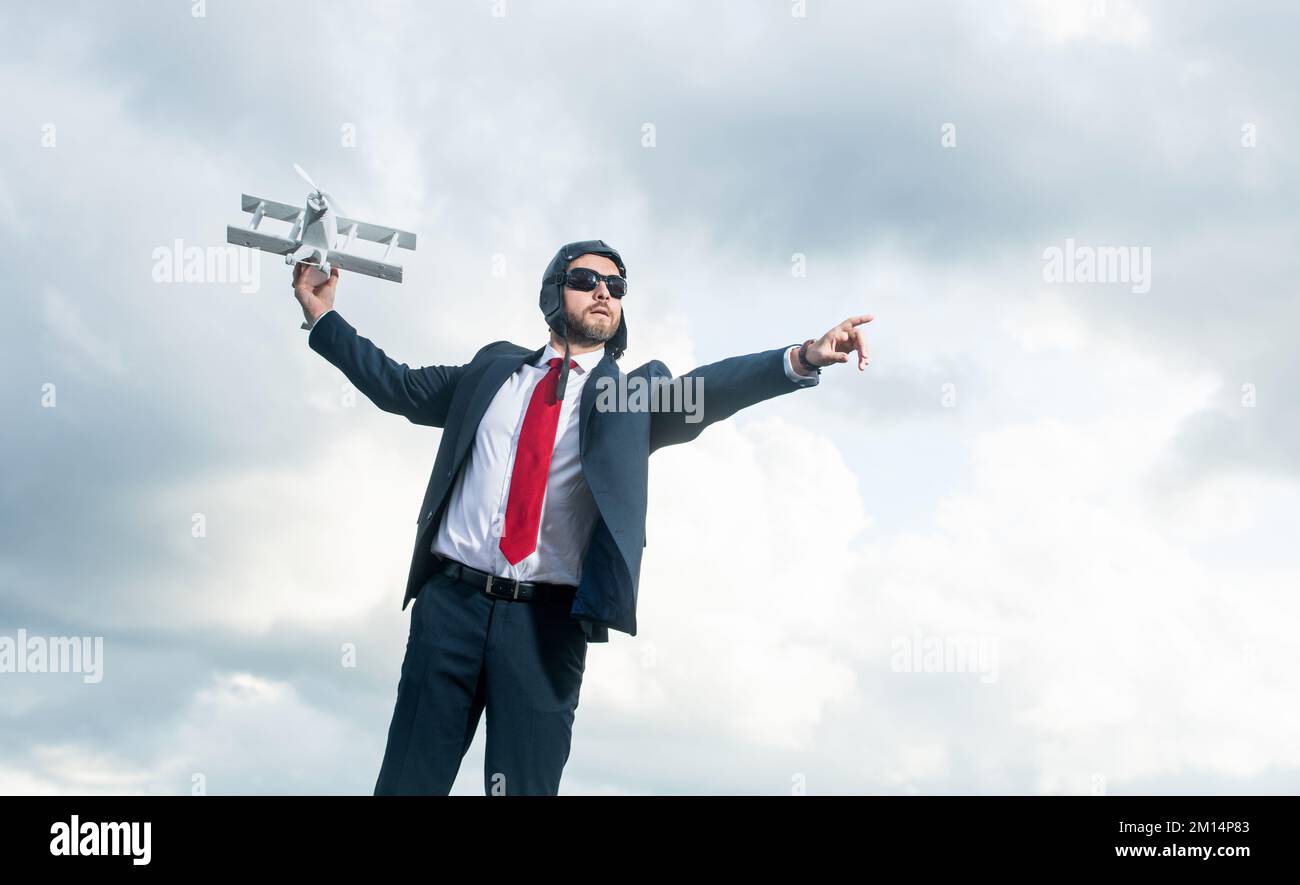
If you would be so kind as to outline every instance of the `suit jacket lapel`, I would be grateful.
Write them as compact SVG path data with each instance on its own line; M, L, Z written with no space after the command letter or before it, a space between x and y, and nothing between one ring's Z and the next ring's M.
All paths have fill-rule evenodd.
M480 373L463 421L458 433L453 469L458 468L489 405L503 383L524 364L534 364L546 350L544 346L526 355L501 356L491 361ZM606 355L599 361L590 378L583 386L580 405L580 444L585 437L587 424L594 406L599 378L606 376L614 376L617 370L614 362Z
M541 356L546 348L542 347L527 355L503 355L491 361L480 374L458 434L453 469L458 468L490 403L506 379L526 363L531 364Z
M579 427L580 451L582 442L586 435L586 427L593 409L600 378L607 376L614 376L617 370L614 362L606 354L598 363L592 374L591 378L584 383L580 405L581 411Z

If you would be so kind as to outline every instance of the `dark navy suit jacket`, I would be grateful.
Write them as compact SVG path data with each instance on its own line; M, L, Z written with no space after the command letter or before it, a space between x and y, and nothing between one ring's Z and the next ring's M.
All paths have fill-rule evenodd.
M570 615L581 620L590 642L608 641L608 628L636 635L636 607L642 551L646 544L648 456L658 448L693 440L710 424L725 419L746 406L805 387L789 379L783 366L788 346L729 358L692 370L684 379L700 377L702 386L702 406L693 423L684 411L614 410L594 409L600 378L607 376L617 383L621 373L615 362L605 355L582 388L579 423L581 468L598 510ZM443 435L417 520L418 529L402 609L413 600L435 568L436 556L429 550L456 475L465 462L480 422L497 390L523 363L537 360L545 349L529 350L504 340L486 345L466 365L411 368L392 359L333 310L318 319L309 336L309 346L342 371L352 384L382 410L401 415L417 424L443 428ZM650 384L673 378L664 363L655 359L633 370L627 377L645 377Z

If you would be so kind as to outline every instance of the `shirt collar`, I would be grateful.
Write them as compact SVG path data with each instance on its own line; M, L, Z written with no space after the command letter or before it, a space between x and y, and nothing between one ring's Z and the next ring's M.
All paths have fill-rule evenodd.
M584 375L595 369L597 365L605 356L604 348L580 354L570 353L570 359L578 364L579 370L571 369L571 373L575 371L580 375ZM563 358L563 352L556 349L548 342L541 357L533 364L537 367L546 367L550 358Z

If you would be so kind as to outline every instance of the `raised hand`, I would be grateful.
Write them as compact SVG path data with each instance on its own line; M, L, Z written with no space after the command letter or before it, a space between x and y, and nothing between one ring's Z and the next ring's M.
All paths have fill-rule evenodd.
M807 360L815 367L821 367L836 363L846 363L856 350L859 371L864 370L869 361L865 329L856 328L873 320L873 315L860 315L851 317L836 325L807 348Z
M293 289L295 297L302 307L305 320L308 325L314 324L318 317L334 307L336 289L340 272L337 266L332 267L329 279L317 286L311 286L306 272L311 266L302 263L294 264L293 277Z

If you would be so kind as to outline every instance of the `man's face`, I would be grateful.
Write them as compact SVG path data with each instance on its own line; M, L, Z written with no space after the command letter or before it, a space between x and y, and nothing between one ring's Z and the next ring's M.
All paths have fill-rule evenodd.
M566 316L571 341L584 345L604 343L614 336L621 322L621 300L612 298L603 280L598 282L595 290L584 292L565 285L564 294ZM584 254L570 261L566 269L585 267L603 275L619 275L618 266L608 257L591 254Z

